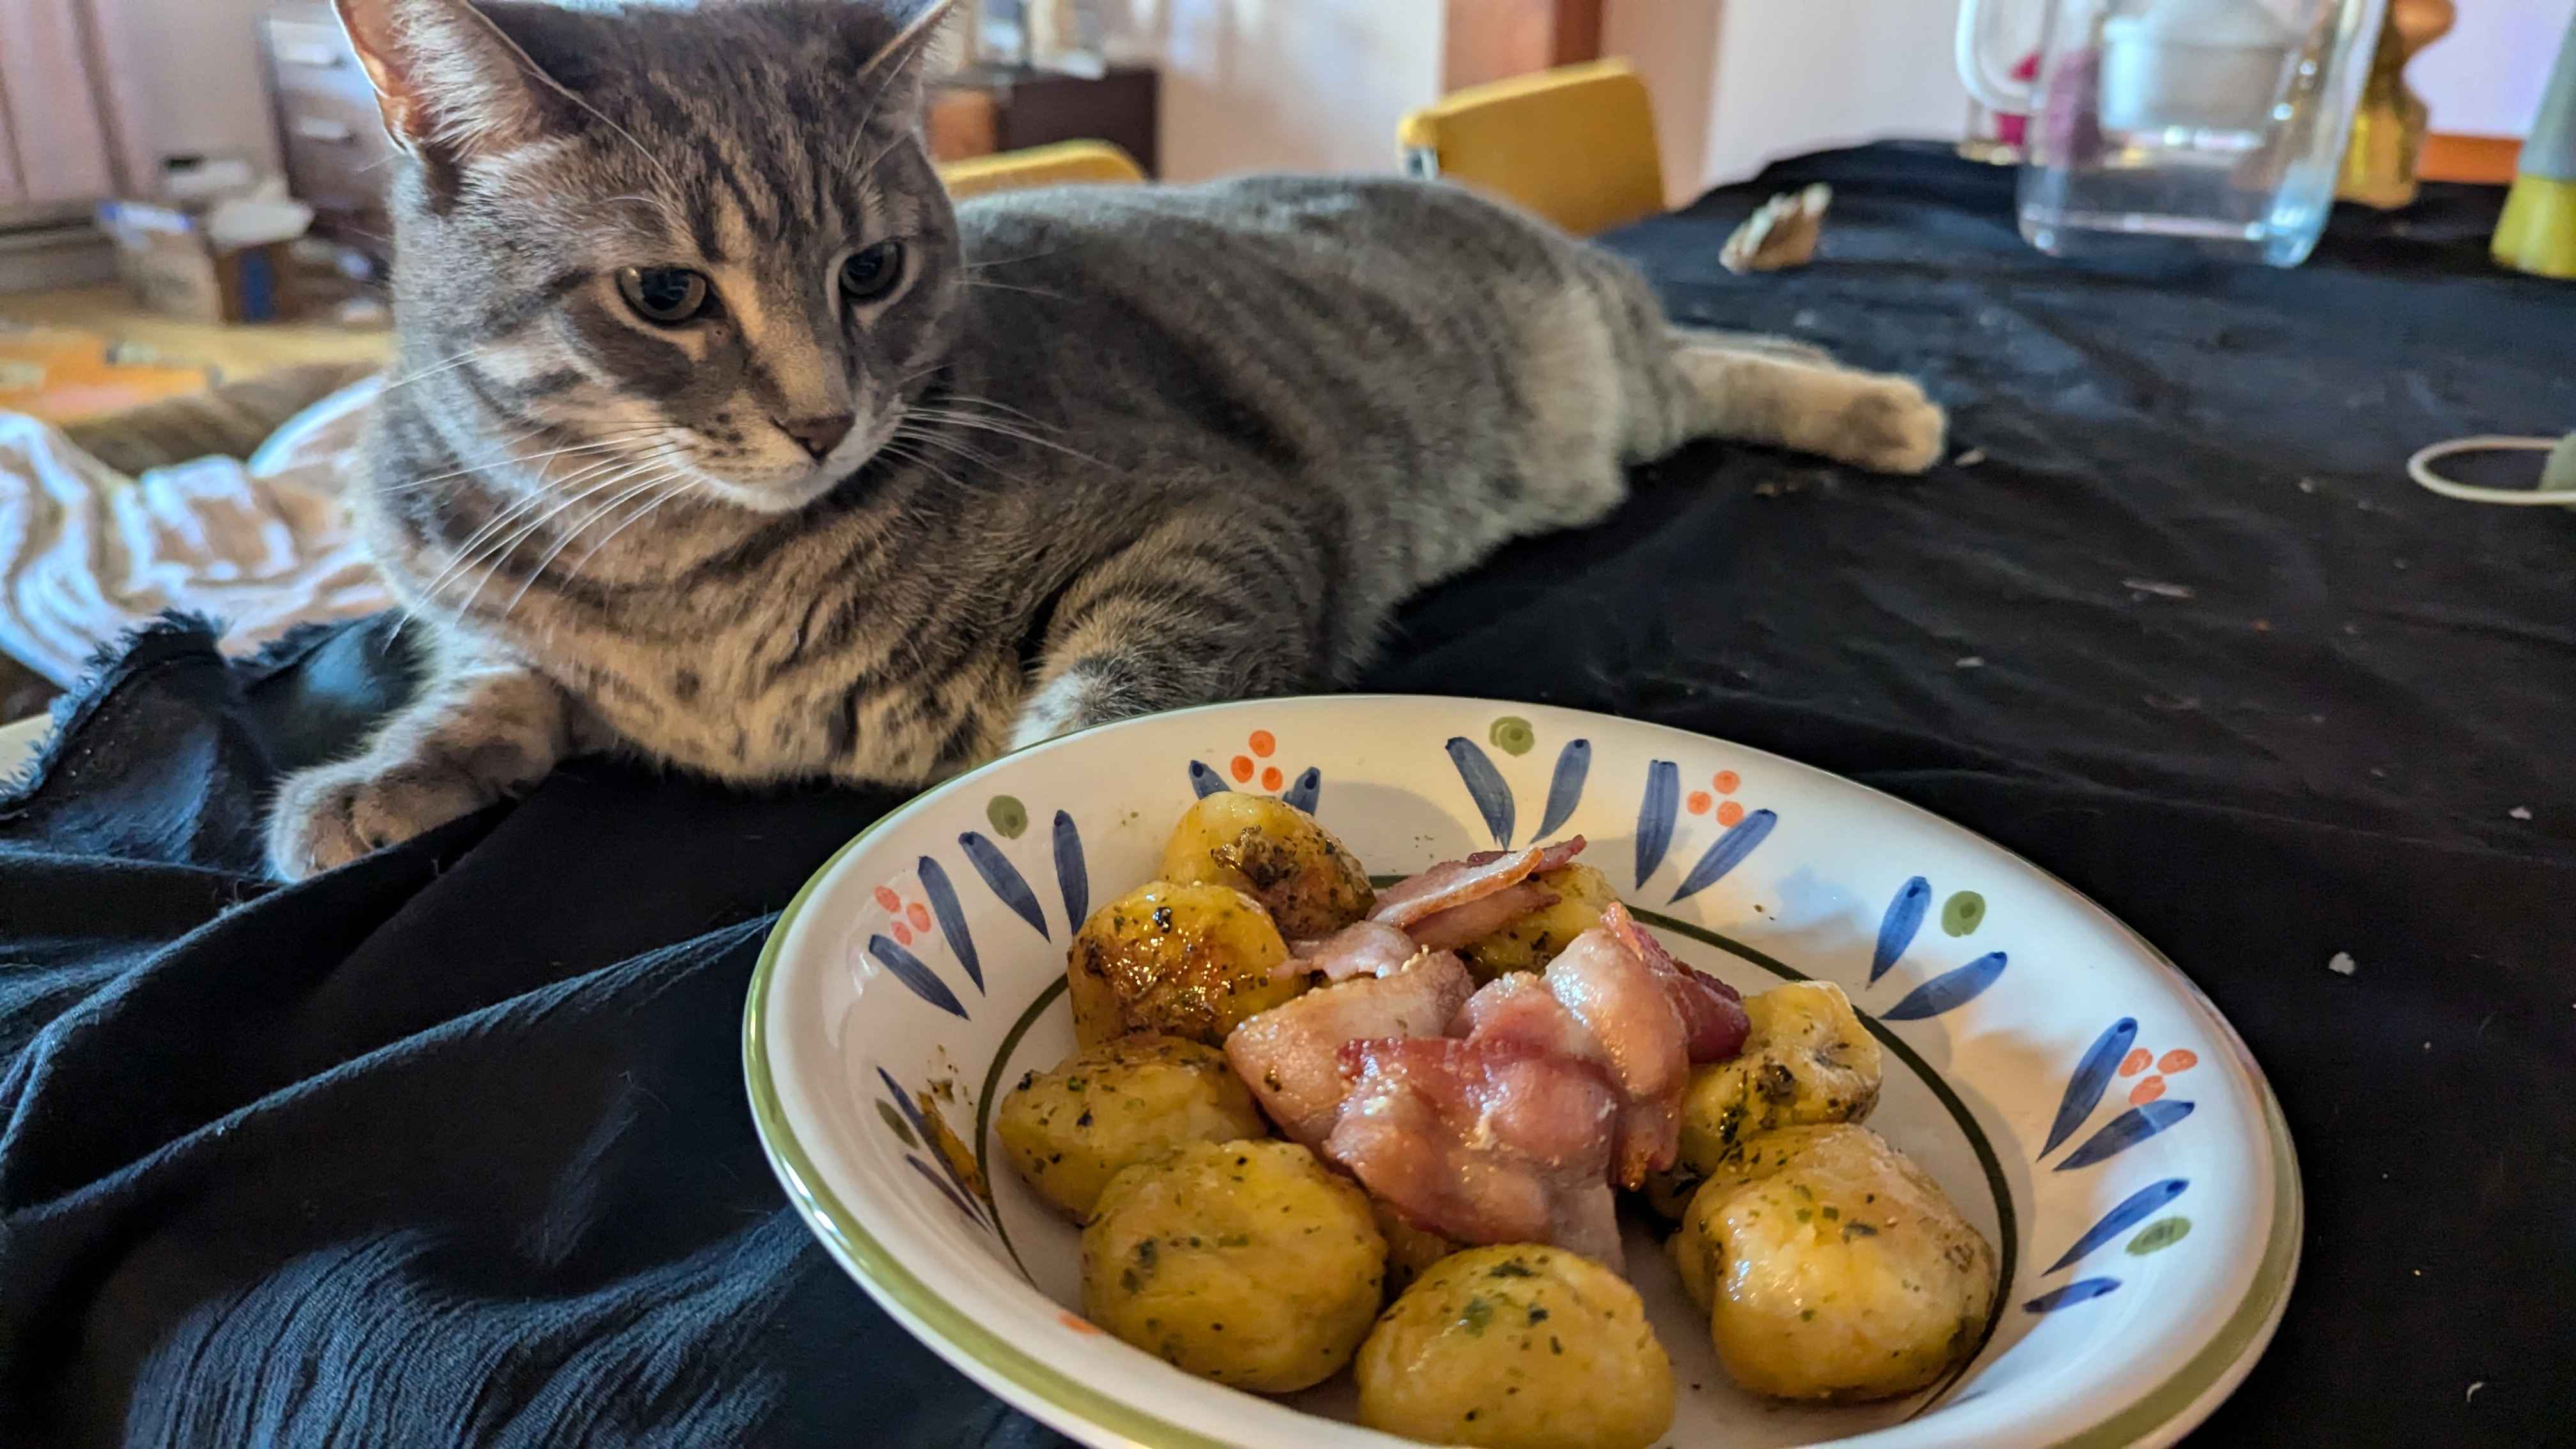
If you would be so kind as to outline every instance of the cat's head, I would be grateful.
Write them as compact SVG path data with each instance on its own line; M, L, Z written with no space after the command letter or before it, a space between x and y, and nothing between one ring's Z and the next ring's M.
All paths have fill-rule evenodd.
M336 0L393 136L409 157L394 188L396 309L409 373L449 370L426 396L479 415L448 420L451 433L520 441L523 485L599 502L662 479L759 511L791 511L823 495L885 445L946 352L964 282L952 213L920 140L923 59L948 0L712 0L685 8L576 9L511 0Z

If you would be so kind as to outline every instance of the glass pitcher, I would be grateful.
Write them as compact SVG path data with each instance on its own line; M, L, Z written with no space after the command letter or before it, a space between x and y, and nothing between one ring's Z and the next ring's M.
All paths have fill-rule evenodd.
M2294 267L2314 249L2330 210L2342 152L2387 0L2050 0L2033 78L2020 80L1983 44L1985 0L1962 0L1955 62L1973 98L1994 110L2030 116L2018 198L2020 231L2035 247L2057 256L2184 251Z

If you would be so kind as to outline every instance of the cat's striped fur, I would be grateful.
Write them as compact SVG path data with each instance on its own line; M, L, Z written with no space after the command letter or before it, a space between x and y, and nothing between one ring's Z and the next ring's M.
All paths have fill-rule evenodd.
M276 813L272 853L288 876L326 867L525 787L572 750L617 747L731 780L923 781L1061 729L1184 703L1326 686L1355 671L1398 601L1514 537L1597 521L1622 500L1624 467L1707 433L1788 444L1892 471L1925 468L1939 449L1942 416L1913 385L1785 353L1681 338L1627 266L1524 217L1440 184L1264 177L1191 188L1067 189L948 205L918 139L920 24L856 0L749 0L687 11L583 12L457 0L340 0L413 160L396 189L399 362L374 437L369 533L432 644L423 693L361 757L292 779ZM656 329L621 299L616 269L664 264L703 271L720 302L713 319ZM904 239L906 275L887 301L845 306L832 281L842 257L885 236ZM846 413L854 425L817 463L786 430Z

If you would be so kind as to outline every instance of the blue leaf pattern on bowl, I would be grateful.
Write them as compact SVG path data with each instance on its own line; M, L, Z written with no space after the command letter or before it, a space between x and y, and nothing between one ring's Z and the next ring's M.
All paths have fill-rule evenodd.
M1284 802L1311 815L1317 811L1320 795L1321 773L1319 768L1310 766L1297 777L1281 798Z
M2086 1052L2069 1081L2040 1157L2044 1158L2072 1136L2095 1109L2136 1036L2139 1028L2134 1018L2123 1017L2106 1030Z
M1909 879L1891 901L1883 919L1877 936L1868 977L1868 984L1875 984L1895 963L1912 943L1925 917L1932 893L1928 880L1920 875Z
M973 868L998 898L1035 929L1044 938L1051 939L1042 909L1027 882L993 842L978 832L969 831L960 835L959 842Z
M923 1000L961 1018L969 1015L951 989L925 964L886 935L870 935L866 949L890 974Z
M1053 835L1054 861L1070 930L1077 930L1088 917L1088 886L1087 869L1080 837L1074 821L1068 812L1059 809L1055 817Z
M1678 903L1716 883L1749 856L1770 834L1778 822L1776 812L1761 808L1749 814L1732 827L1727 827L1691 870L1671 899L1671 903Z
M1680 799L1678 766L1674 761L1654 760L1650 764L1637 820L1635 865L1636 883L1640 890L1662 862L1673 834Z
M2184 1178L2167 1178L2151 1184L2135 1193L2114 1208L2072 1245L2043 1275L2061 1271L2151 1216L2183 1194L2189 1184Z
M1512 791L1480 746L1462 735L1447 740L1445 749L1484 820L1497 848L1509 848L1516 824L1516 805Z
M976 1195L936 1145L941 1139L903 1088L882 1066L875 1069L897 1108L923 1143L929 1145L929 1155L938 1162L939 1176L932 1179L936 1186L944 1177L946 1184L954 1190L954 1198L966 1212L981 1223L982 1215L972 1204L976 1202ZM919 1161L907 1153L907 1161Z
M979 993L985 992L985 981L964 913L945 869L932 856L919 857L916 872L942 934Z
M1194 759L1189 762L1188 773L1191 785L1196 795L1200 798L1227 791L1229 787L1217 771L1203 762Z
M2069 1154L2055 1169L2062 1172L2094 1165L2134 1146L2184 1120L2194 1109L2194 1103L2167 1099L2150 1102L2120 1115Z
M1578 738L1568 742L1560 752L1554 768L1542 822L1533 840L1544 841L1555 835L1578 807L1586 781L1591 760L1592 748L1589 740Z
M946 1200L979 1228L983 1226L982 1216L969 1205L967 1200L949 1187L936 1172L917 1156L907 1153L903 1160Z
M2034 1314L2044 1314L2104 1296L2121 1286L2119 1280L2104 1276L2076 1281L2039 1295L2023 1303L2025 1310Z
M1901 1021L1922 1020L1958 1008L1990 988L2007 968L2007 954L1998 950L1926 981L1881 1015L1882 1020Z

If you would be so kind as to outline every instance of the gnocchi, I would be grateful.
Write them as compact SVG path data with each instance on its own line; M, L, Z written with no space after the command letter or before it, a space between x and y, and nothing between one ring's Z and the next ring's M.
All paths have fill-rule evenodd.
M1013 1165L1039 1196L1078 1222L1087 1218L1110 1179L1123 1168L1161 1156L1186 1143L1258 1138L1268 1131L1249 1091L1216 1049L1174 1037L1139 1034L1080 1051L1048 1072L1027 1074L1003 1099L994 1116L994 1130Z
M1153 882L1096 910L1077 934L1068 957L1068 987L1077 1041L1088 1048L1134 1031L1157 1032L1217 1047L1241 1020L1298 995L1309 983L1303 975L1279 970L1289 953L1281 934L1259 902L1228 885Z

